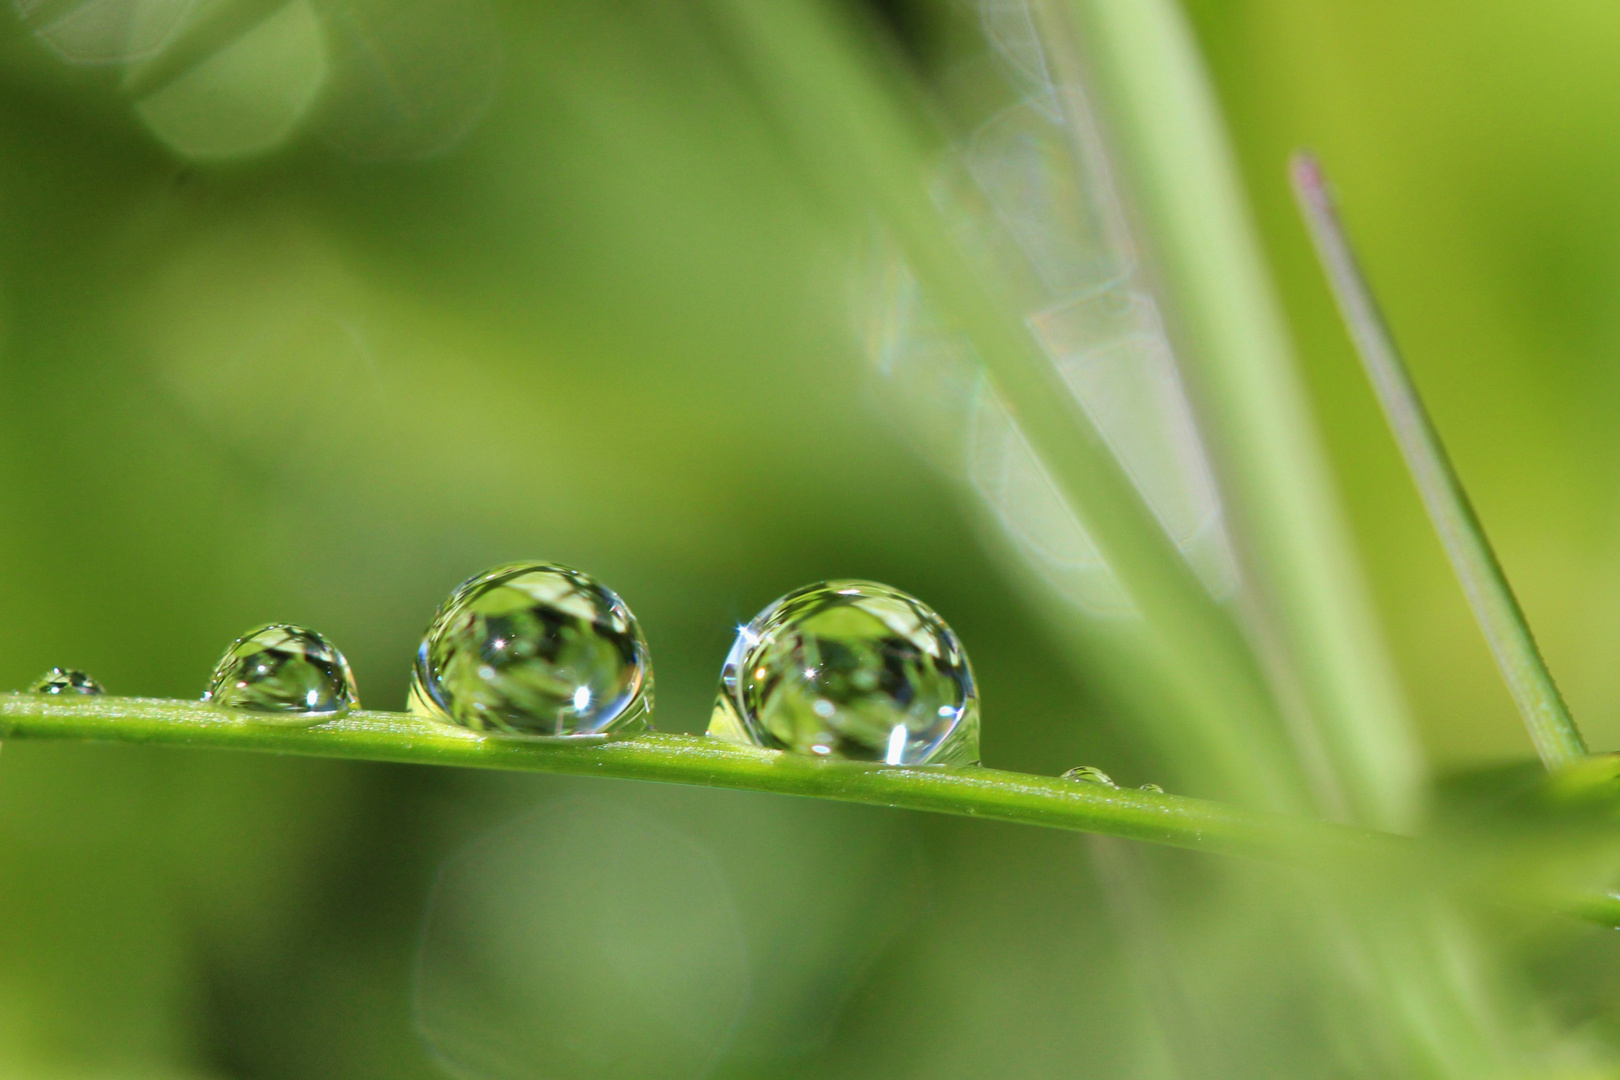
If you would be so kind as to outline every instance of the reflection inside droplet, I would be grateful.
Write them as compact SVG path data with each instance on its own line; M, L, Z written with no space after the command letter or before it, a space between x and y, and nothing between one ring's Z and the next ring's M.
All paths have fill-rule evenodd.
M1118 787L1108 775L1098 768L1090 766L1081 766L1067 770L1062 775L1062 779L1092 784L1112 788Z
M354 675L342 653L320 633L289 624L270 624L251 631L234 641L217 664L204 700L221 707L254 713L261 720L288 723L313 723L340 717L359 705Z
M930 608L899 590L872 582L829 582L798 589L770 605L738 637L724 665L708 734L744 744L895 765L966 764L978 761L978 698L967 656L954 634Z
M559 738L597 738L646 730L653 699L652 667L646 643L634 615L615 593L585 573L550 563L522 562L500 566L463 582L440 607L423 639L413 671L409 702L411 711L479 731L512 736Z
M53 667L29 686L29 691L33 693L52 695L86 695L91 696L102 695L104 691L100 684L87 673L73 668Z

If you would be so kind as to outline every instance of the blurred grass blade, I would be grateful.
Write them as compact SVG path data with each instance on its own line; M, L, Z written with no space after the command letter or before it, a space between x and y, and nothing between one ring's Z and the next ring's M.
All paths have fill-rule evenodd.
M1135 213L1210 451L1244 575L1254 587L1252 632L1276 685L1301 704L1287 713L1298 744L1321 743L1350 819L1385 829L1409 829L1419 816L1425 773L1420 751L1373 616L1276 302L1270 287L1212 86L1180 5L1171 0L1043 0L1037 5L1060 61L1078 68L1105 121L1131 211Z
M1060 374L997 289L966 257L928 192L933 163L919 114L904 107L917 90L898 73L902 66L824 6L794 0L771 5L715 0L716 22L727 34L824 196L843 212L876 212L922 288L972 344L990 380L1058 490L1089 528L1102 556L1162 643L1154 669L1143 676L1169 688L1178 706L1161 720L1172 728L1183 760L1197 763L1205 789L1247 805L1280 811L1317 812L1322 807L1309 790L1250 647L1229 611L1218 604L1177 549Z
M1434 426L1427 413L1357 261L1336 210L1324 172L1313 156L1300 152L1290 165L1293 185L1317 251L1361 359L1436 530L1541 757L1549 769L1565 765L1587 754L1586 746L1535 643L1530 628Z
M130 97L137 99L161 90L270 18L287 5L292 0L220 0L195 11L190 19L182 24L156 55L130 69L126 76L124 88Z

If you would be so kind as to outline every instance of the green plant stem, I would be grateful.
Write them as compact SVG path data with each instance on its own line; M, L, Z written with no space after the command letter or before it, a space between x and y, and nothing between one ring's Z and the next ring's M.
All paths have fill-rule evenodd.
M1096 97L1131 209L1135 212L1215 465L1243 566L1257 599L1258 642L1304 706L1292 725L1300 753L1319 789L1337 797L1335 811L1370 827L1403 830L1414 825L1424 783L1420 753L1363 587L1334 488L1250 220L1214 94L1190 32L1175 0L1043 0L1052 32L1069 31L1086 70L1067 73Z
M657 733L591 744L488 737L411 714L363 711L311 727L266 723L195 701L112 697L65 698L5 692L0 695L0 740L98 742L232 750L368 761L630 779L813 797L1070 830L1222 855L1253 858L1359 877L1439 865L1443 855L1410 838L1317 820L1250 811L1202 799L977 767L900 768L742 747L707 737ZM1596 896L1518 898L1606 926L1620 925L1620 897Z
M7 740L82 740L241 750L363 760L627 778L809 796L1068 829L1210 852L1286 860L1405 842L1398 838L1325 823L1246 811L1198 799L976 767L899 768L742 747L705 737L657 733L593 744L488 737L410 714L364 711L311 727L256 722L249 716L190 701L108 697L72 699L13 692L0 696L0 736Z
M1342 226L1320 163L1308 154L1298 154L1291 166L1294 187L1315 246L1357 351L1436 530L1543 762L1550 768L1561 767L1586 755L1586 745L1537 647L1527 621L1405 365Z

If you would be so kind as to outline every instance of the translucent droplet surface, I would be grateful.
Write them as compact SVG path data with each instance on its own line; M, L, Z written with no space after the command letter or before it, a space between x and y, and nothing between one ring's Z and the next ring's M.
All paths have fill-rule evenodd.
M889 586L863 581L832 581L801 588L775 601L739 632L725 665L708 735L735 742L829 757L907 765L976 763L979 756L979 720L976 687L966 653L948 626L921 601Z
M1095 767L1089 766L1081 766L1069 770L1062 774L1063 779L1095 784L1112 788L1118 787L1106 773Z
M30 686L29 692L53 695L102 695L104 691L100 684L85 672L72 668L53 667Z
M1160 785L1153 783L1148 783L1140 786L1139 790L1155 793L1164 793L1164 789Z
M412 711L479 731L516 736L560 738L600 737L646 730L652 706L653 680L649 651L637 621L620 597L590 576L564 566L523 561L498 567L463 582L441 606L422 641L414 668L408 708Z
M260 714L266 722L315 723L340 717L359 705L354 677L344 656L330 641L312 630L289 624L270 624L251 631L234 641L219 661L203 700L222 707Z

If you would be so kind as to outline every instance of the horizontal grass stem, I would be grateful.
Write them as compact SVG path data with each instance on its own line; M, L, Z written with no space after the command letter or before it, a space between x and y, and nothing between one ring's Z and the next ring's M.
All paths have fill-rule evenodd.
M410 714L364 711L308 728L255 722L251 718L193 701L108 697L71 700L24 693L0 694L0 738L7 740L74 740L239 750L372 761L625 778L807 796L1066 829L1215 853L1288 861L1403 842L1399 838L1319 821L1253 812L1203 800L978 767L901 768L741 747L706 737L657 733L592 745L490 737Z
M596 744L546 742L485 736L410 714L366 711L310 727L269 724L195 701L112 697L65 699L26 693L0 693L0 740L92 742L248 751L311 757L642 780L810 797L1032 825L1157 844L1217 855L1250 858L1360 878L1409 872L1412 865L1438 866L1445 856L1418 839L1314 819L1252 811L1208 800L979 767L900 768L743 747L702 736L654 733ZM1497 903L1553 910L1604 926L1620 926L1620 896L1503 897Z

